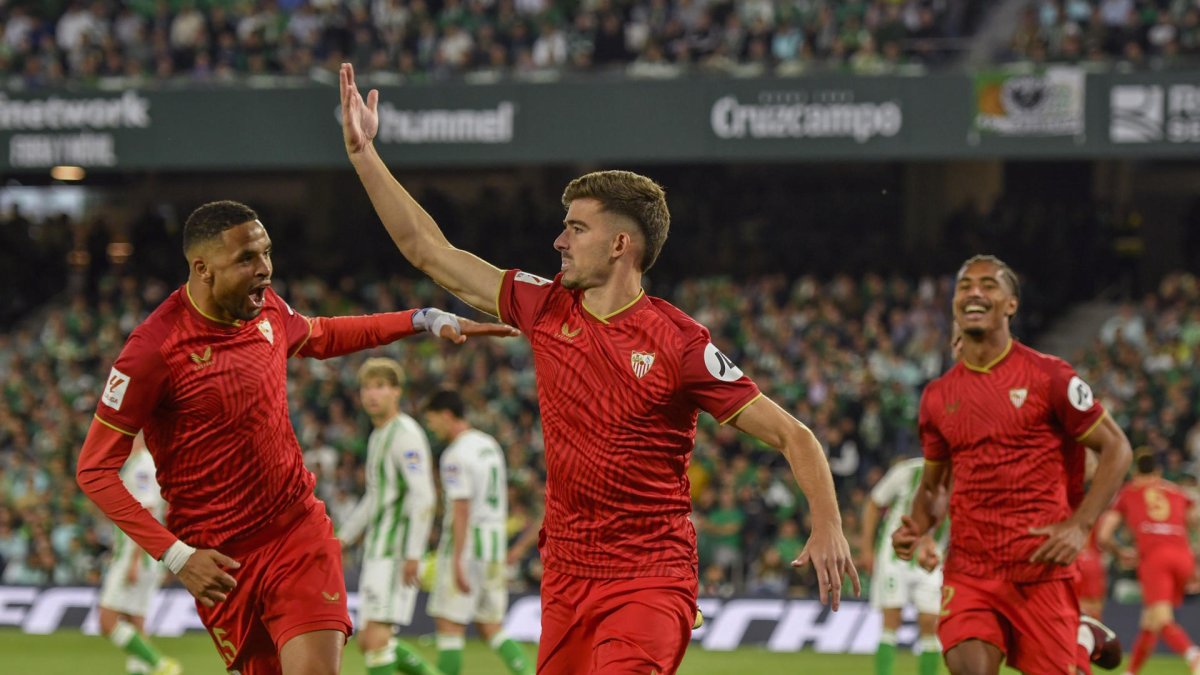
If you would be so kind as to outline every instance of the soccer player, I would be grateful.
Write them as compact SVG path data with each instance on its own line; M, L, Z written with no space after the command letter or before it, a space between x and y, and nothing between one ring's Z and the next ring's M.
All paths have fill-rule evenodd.
M396 670L415 675L433 675L437 672L410 645L394 637L394 626L410 626L419 589L419 566L427 550L436 498L429 445L424 431L414 419L399 410L405 376L398 362L388 358L370 358L358 370L361 403L374 428L369 438L366 462L366 493L337 533L344 546L354 543L366 532L360 581L359 640L369 675L388 675Z
M812 533L794 565L815 564L822 600L839 607L844 575L850 575L856 594L860 587L844 535L830 471L822 449L812 432L769 399L711 341L707 329L668 303L643 293L641 277L652 266L668 233L669 215L663 190L649 178L625 171L596 172L573 180L562 195L567 217L553 247L561 254L561 271L552 281L517 269L502 270L450 244L434 221L391 175L372 145L379 124L377 90L361 99L349 63L340 72L344 139L348 155L391 237L407 260L470 305L521 328L532 344L546 451L546 512L539 546L545 571L541 586L542 621L537 670L542 675L582 672L674 672L683 658L696 617L697 555L686 469L693 447L699 409L782 451L812 508Z
M1135 462L1135 476L1121 491L1112 509L1104 515L1097 536L1100 545L1129 561L1137 560L1137 575L1142 586L1143 604L1139 634L1133 648L1127 672L1136 674L1155 648L1160 635L1171 649L1185 658L1193 675L1200 675L1200 652L1184 628L1175 622L1173 610L1182 603L1185 586L1193 574L1196 560L1188 538L1189 528L1200 528L1200 515L1192 499L1177 486L1164 479L1153 451L1146 449L1139 452ZM1123 520L1135 537L1136 551L1121 549L1113 535Z
M481 635L514 675L533 675L532 664L521 647L505 635L501 628L508 602L506 580L507 472L504 453L493 437L470 426L466 419L463 401L456 391L440 390L428 400L424 413L426 426L438 441L449 443L440 458L440 475L444 499L444 522L436 560L436 578L427 606L429 615L435 618L439 670L445 675L457 675L461 672L466 625L474 621Z
M162 583L164 571L160 564L148 556L120 529L115 530L112 556L101 586L98 615L100 631L127 655L125 672L129 674L177 675L183 671L177 660L162 655L150 642L144 630L144 621L151 603ZM143 435L139 434L134 439L133 448L120 473L123 484L140 505L161 522L166 510L156 478L153 458L146 448Z
M154 559L162 560L197 600L197 609L228 669L243 674L336 674L346 636L350 633L340 549L322 503L313 496L314 477L305 467L289 417L286 393L286 359L291 356L328 358L387 343L424 330L461 343L469 335L512 335L510 327L477 324L431 308L366 316L310 319L296 312L271 290L271 240L255 212L241 203L221 200L198 207L185 222L182 245L189 267L189 279L132 332L108 376L78 462L77 482L102 511ZM118 475L138 431L143 431L157 469L156 476L169 507L165 528L131 496Z
M942 609L938 632L951 674L998 673L1002 661L1025 673L1076 673L1080 612L1071 581L1075 573L1071 566L1098 517L1120 485L1131 457L1127 438L1099 404L1087 385L1065 361L1032 350L1011 338L1009 323L1019 305L1019 283L1011 268L994 256L976 256L966 261L958 273L953 304L954 318L963 332L961 361L926 387L922 397L919 423L926 465L912 511L892 537L898 555L906 560L934 522L933 505L939 487L950 485L950 545L944 568ZM1100 461L1090 489L1073 511L1069 503L1066 455L1077 441L1097 451Z
M918 565L916 558L905 561L897 558L891 546L883 546L876 552L875 547L876 532L881 512L885 511L883 525L879 532L880 538L899 528L919 487L924 466L923 458L915 457L896 462L872 490L864 508L860 551L871 570L870 602L883 614L883 629L877 649L875 663L875 675L889 675L893 674L896 649L896 634L902 623L901 611L906 605L913 604L918 610L919 643L918 672L922 675L936 675L941 660L936 631L941 596L942 574L940 566L930 571ZM939 526L935 537L939 550L944 550L948 532L947 522L943 521Z

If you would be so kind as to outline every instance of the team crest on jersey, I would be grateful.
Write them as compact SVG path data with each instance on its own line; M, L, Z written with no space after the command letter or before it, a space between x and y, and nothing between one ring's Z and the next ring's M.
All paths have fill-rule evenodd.
M273 344L273 329L271 324L268 319L265 318L257 323L257 327L269 343Z
M651 353L639 352L635 351L631 353L631 364L633 372L636 377L640 379L644 377L653 365L655 358L655 354Z
M1014 407L1018 409L1021 408L1026 400L1028 392L1027 388L1018 388L1014 389L1010 389L1009 394L1010 400Z

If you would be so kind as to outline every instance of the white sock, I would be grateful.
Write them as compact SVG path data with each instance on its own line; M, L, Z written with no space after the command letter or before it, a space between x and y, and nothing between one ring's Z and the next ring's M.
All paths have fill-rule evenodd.
M138 674L144 673L147 674L151 672L151 667L146 663L135 657L130 656L126 658L125 673Z
M137 632L136 628L131 624L125 621L119 620L109 636L110 641L119 648L124 649L135 636Z
M884 629L880 634L879 643L889 645L895 646L897 642L897 636L895 631L888 630Z
M435 643L438 651L464 650L465 646L465 635L450 635L438 633L435 637Z
M390 665L395 663L396 659L396 641L394 638L389 640L385 646L379 649L365 652L364 657L365 664L367 668L371 668Z
M1090 627L1081 624L1078 629L1077 638L1077 644L1083 647L1089 655L1091 654L1095 646L1095 637L1090 628Z
M918 642L918 653L940 653L941 647L939 640L936 636L929 636L920 639Z
M499 630L489 642L489 646L493 651L498 650L503 643L509 639L509 638L503 630Z

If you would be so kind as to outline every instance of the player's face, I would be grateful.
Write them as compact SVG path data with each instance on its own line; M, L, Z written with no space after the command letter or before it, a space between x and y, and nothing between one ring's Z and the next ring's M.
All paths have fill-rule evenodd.
M228 316L236 320L247 321L254 319L263 310L265 290L270 286L273 269L271 258L271 241L260 221L254 220L228 229L222 232L218 241L210 250L212 255L206 255L207 268L212 273L210 282L214 301Z
M401 388L394 386L382 378L375 377L366 379L360 386L360 399L364 410L371 418L388 417L398 411L399 400L401 393Z
M427 411L423 414L426 427L433 436L440 440L445 440L448 435L448 422L449 414L445 411Z
M981 261L968 266L958 278L954 300L954 318L965 336L980 336L1007 327L1007 318L1016 312L1017 302L1008 280L1004 278L1004 271L993 262Z
M554 246L562 256L562 286L571 289L586 289L601 285L606 281L611 269L614 250L617 244L616 238L621 235L614 223L615 216L603 211L599 201L591 198L583 198L572 201L565 218L563 232L555 239Z

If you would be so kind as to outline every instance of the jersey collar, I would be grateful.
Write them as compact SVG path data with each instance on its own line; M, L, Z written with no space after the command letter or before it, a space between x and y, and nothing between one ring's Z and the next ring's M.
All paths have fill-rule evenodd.
M189 285L185 282L183 289L187 300L186 305L193 313L203 320L222 328L239 328L243 325L243 321L237 320L230 322L219 319L203 311L195 301L190 291Z
M1003 361L1011 352L1013 348L1014 340L1010 337L1008 342L1004 350L990 362L982 366L977 366L969 363L964 357L961 362L968 370L985 374L990 373L992 369Z
M622 307L608 314L602 315L595 313L585 304L580 295L580 304L584 311L585 315L603 324L608 324L616 322L632 314L636 311L645 303L649 302L648 297L642 289L639 289L638 295L628 303Z

